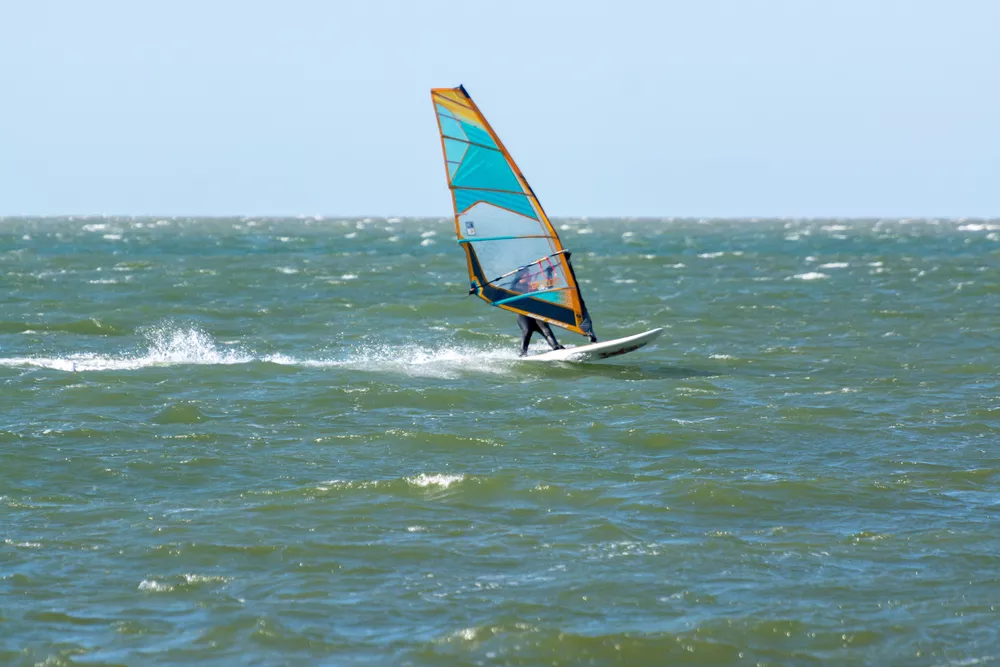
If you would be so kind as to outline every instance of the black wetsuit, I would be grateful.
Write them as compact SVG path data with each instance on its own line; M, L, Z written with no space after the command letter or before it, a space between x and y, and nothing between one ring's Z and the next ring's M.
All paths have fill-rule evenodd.
M546 322L535 319L522 314L517 314L517 321L522 332L522 336L520 356L526 356L531 338L535 331L540 333L554 350L563 349L565 348L558 343L550 327Z

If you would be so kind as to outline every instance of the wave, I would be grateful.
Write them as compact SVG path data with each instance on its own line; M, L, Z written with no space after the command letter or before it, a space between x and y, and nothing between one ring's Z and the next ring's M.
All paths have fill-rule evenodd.
M377 491L382 494L395 495L408 498L416 493L432 493L449 490L452 486L457 487L467 481L481 485L485 480L460 474L430 473L422 473L408 477L385 479L357 480L347 480L335 479L286 488L249 490L244 495L248 497L261 496L293 497L315 497L319 495Z
M35 333L39 332L60 333L70 333L88 335L121 336L126 333L111 325L94 318L87 319L61 323L37 323L6 321L0 321L0 334L7 333Z

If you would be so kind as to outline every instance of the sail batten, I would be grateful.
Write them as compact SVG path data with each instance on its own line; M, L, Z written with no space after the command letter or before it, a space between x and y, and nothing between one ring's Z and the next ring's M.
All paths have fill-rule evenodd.
M432 96L444 101L447 103L457 105L463 107L467 109L473 110L473 107L463 103L452 97L439 94L432 91Z
M445 138L450 141L454 141L464 143L473 146L502 153L498 147L488 145L479 143L453 136L449 135L445 135Z
M571 289L567 287L557 288L553 289L541 290L524 294L519 294L505 298L493 303L494 306L500 306L527 298L550 294L558 291Z
M431 90L454 208L457 240L466 253L472 292L494 306L540 319L584 335L590 334L590 324L577 281L561 241L533 190L495 132L465 89L460 86L456 88L437 88ZM487 275L500 276L489 281Z

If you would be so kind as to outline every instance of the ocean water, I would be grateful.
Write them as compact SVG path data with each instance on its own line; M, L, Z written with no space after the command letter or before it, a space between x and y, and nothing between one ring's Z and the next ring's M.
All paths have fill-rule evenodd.
M599 335L606 339L661 326L667 330L653 347L598 364L546 364L518 361L515 317L466 295L467 275L450 219L98 218L0 219L0 665L95 665L961 665L1000 664L1000 220L559 220ZM556 330L561 342L579 344L583 338Z

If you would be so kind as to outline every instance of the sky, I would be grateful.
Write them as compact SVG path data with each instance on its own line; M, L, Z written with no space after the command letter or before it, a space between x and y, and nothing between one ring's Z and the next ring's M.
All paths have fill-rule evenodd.
M464 84L522 169L550 216L844 217L879 216L1000 217L1000 3L993 0L649 0L415 1L95 0L0 0L0 215L412 215L449 217L452 213L429 88Z

